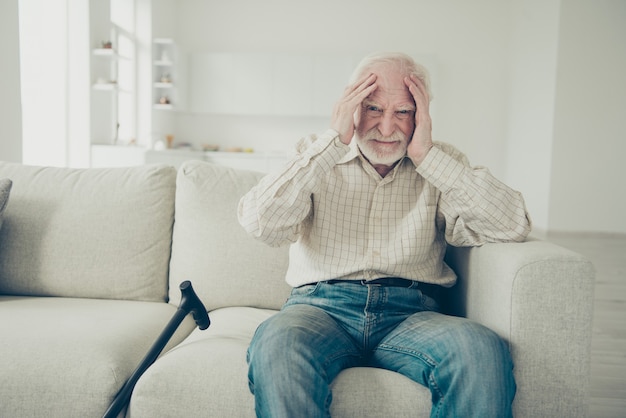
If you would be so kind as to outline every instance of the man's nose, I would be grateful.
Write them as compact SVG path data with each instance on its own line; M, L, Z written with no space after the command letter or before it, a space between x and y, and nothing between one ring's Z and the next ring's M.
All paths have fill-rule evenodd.
M395 130L395 124L394 117L393 113L389 112L385 112L382 117L379 124L379 130L382 135L386 137L391 136Z

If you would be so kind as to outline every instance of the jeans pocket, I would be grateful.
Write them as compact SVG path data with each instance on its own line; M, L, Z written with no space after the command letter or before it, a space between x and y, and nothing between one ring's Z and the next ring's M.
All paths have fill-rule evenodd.
M319 285L319 282L317 283L308 284L293 288L291 291L291 293L286 302L283 306L283 309L289 306L299 304L305 304L310 301L310 297L315 295L317 289Z
M430 311L439 312L440 308L439 304L436 299L433 298L425 294L424 292L420 291L421 295L421 303L425 310Z
M294 297L304 297L314 295L320 287L321 282L315 282L317 283L308 284L293 288L291 292L290 299Z

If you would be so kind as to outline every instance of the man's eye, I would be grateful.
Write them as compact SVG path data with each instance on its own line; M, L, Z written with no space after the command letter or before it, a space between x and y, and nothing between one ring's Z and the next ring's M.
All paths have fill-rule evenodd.
M367 112L368 116L373 117L377 117L381 115L382 115L383 112L382 109L374 105L367 105L365 108Z
M412 115L412 111L407 109L403 110L400 110L396 111L396 115L398 118L405 119L411 116Z

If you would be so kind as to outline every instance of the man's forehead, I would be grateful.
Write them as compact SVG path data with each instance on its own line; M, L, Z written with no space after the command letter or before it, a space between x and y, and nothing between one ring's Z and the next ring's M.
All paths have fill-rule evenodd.
M413 98L408 88L404 83L405 75L397 68L389 64L376 66L371 69L372 73L377 75L376 83L378 87L376 89L370 96L369 98L373 100L383 100L388 101L413 103Z
M413 104L414 100L410 92L406 86L399 88L380 85L373 93L369 95L367 99L382 105L390 104L391 105Z

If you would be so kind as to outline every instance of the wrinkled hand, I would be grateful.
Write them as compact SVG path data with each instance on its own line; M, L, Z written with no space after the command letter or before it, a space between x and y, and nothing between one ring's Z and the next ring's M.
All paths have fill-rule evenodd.
M417 167L424 159L433 146L432 137L432 123L429 111L429 107L430 99L426 88L424 82L412 74L410 77L406 77L404 81L409 90L412 95L416 105L415 120L415 127L413 135L407 149L407 154Z
M374 74L369 74L346 88L342 96L336 104L334 108L331 120L331 128L338 132L340 140L346 145L350 143L354 134L355 126L354 115L365 98L366 98L377 88L376 81L377 76Z

